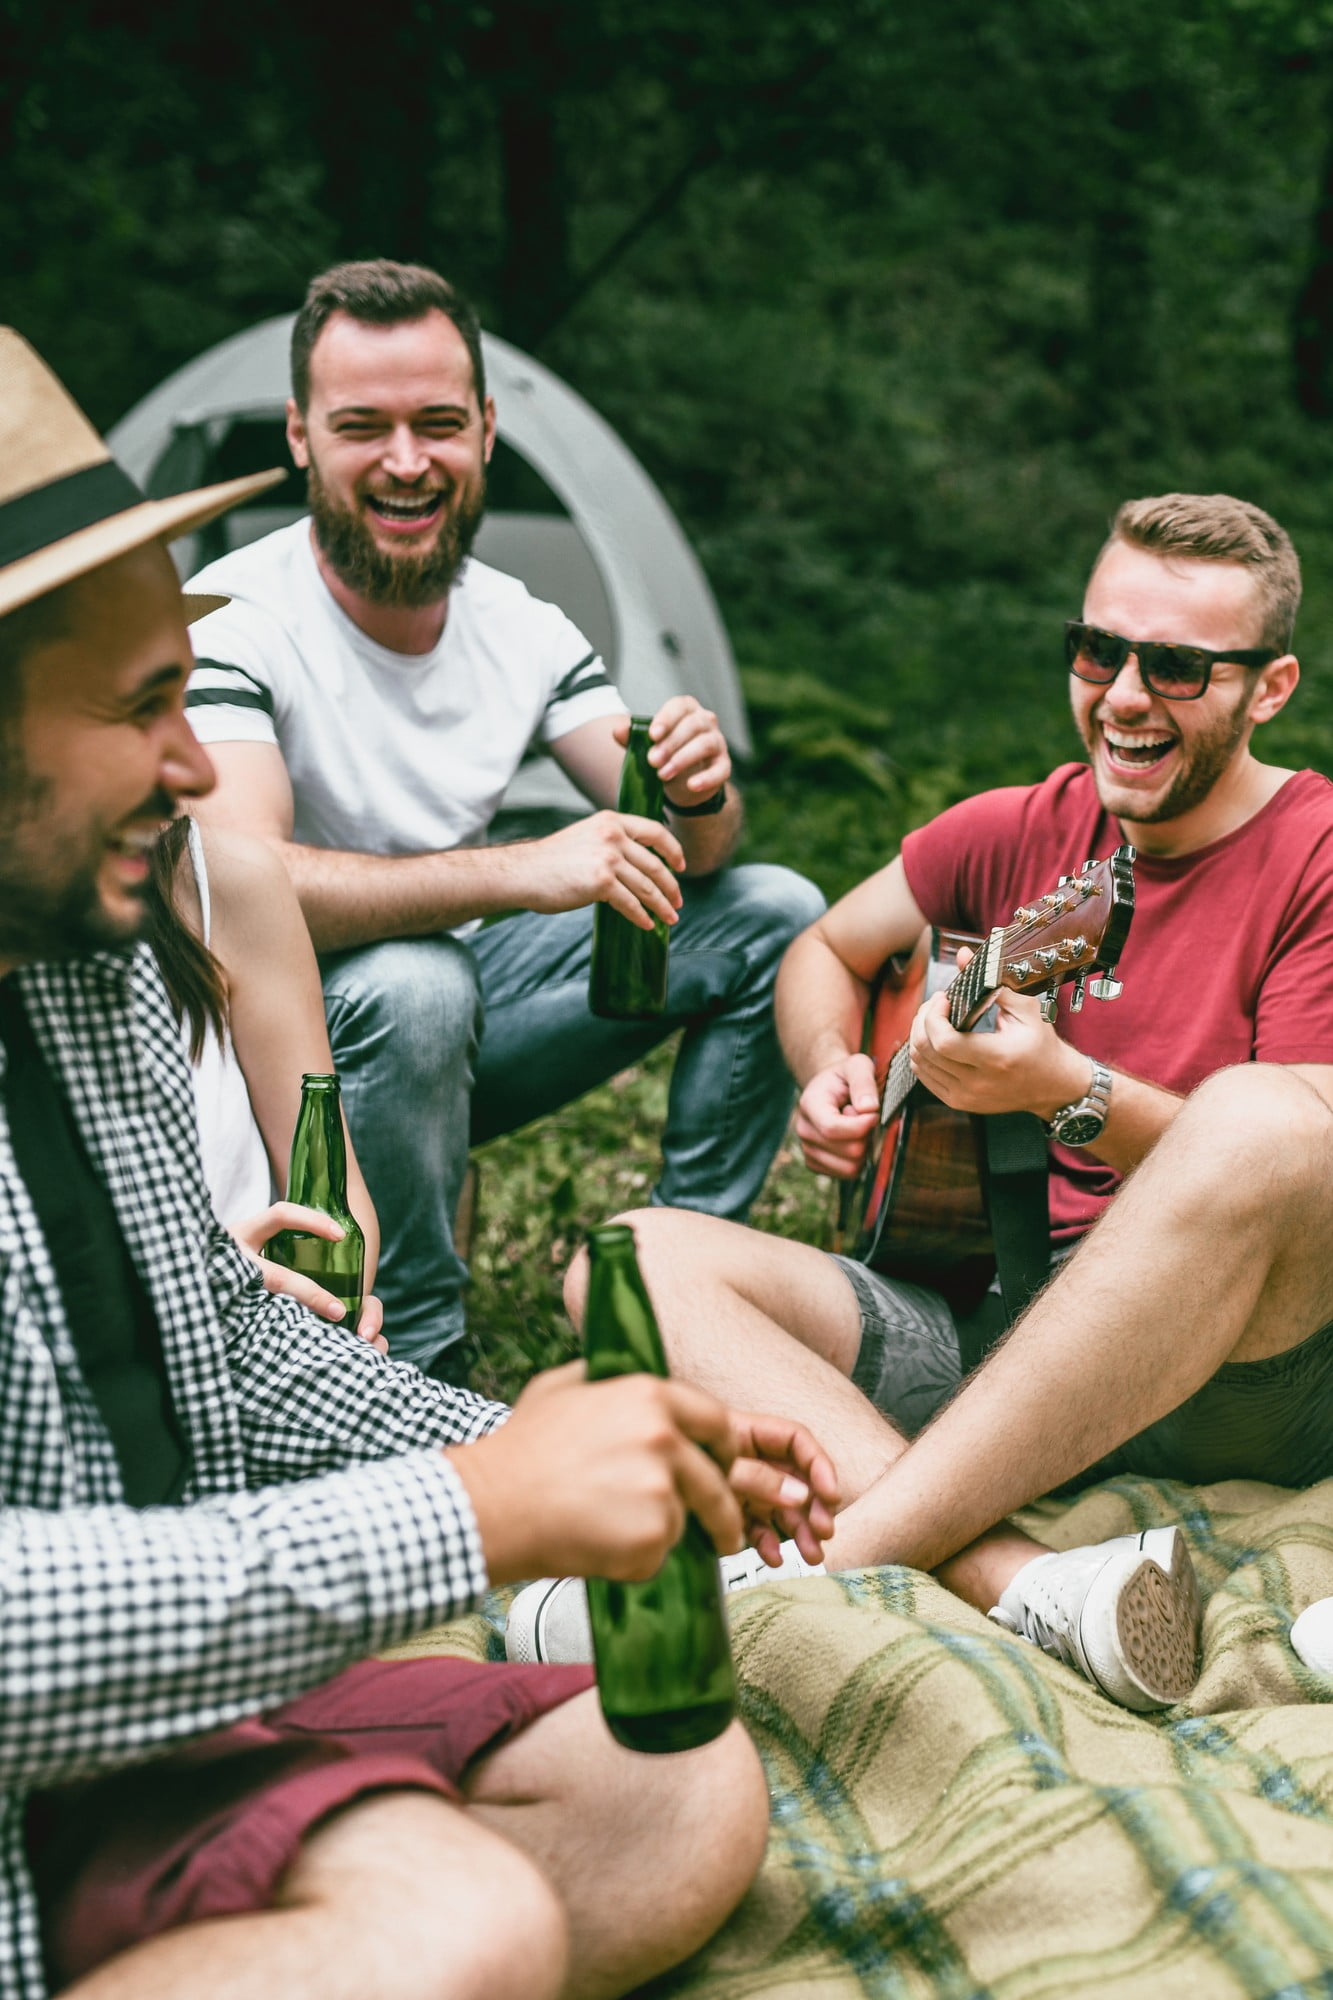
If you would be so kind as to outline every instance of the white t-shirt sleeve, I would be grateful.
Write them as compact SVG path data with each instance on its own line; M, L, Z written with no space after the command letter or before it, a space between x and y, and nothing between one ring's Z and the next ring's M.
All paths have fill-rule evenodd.
M265 647L254 628L256 614L231 605L198 622L192 633L197 664L187 686L186 707L195 735L203 743L246 741L277 744L273 649Z
M543 743L549 744L596 717L627 713L626 704L612 681L603 661L576 626L556 607L545 603L541 608L549 623L549 640L544 650L547 664L548 693L539 733Z

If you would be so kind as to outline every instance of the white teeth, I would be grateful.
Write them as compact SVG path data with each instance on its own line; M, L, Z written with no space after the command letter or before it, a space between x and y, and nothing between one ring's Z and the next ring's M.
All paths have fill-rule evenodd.
M112 844L121 850L136 855L148 853L155 845L160 836L160 829L155 828L142 831L132 831L122 835Z
M1169 733L1140 733L1121 731L1103 723L1103 735L1114 748L1139 749L1170 744L1173 739Z
M413 500L393 499L377 495L370 496L370 504L380 511L400 518L409 519L419 518L434 511L439 502L440 496L435 494L423 499Z

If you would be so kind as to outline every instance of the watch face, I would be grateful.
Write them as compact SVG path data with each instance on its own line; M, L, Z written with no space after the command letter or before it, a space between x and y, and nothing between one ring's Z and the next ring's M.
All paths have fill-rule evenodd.
M1105 1124L1105 1118L1094 1113L1085 1113L1069 1117L1061 1121L1055 1134L1060 1143L1074 1147L1089 1144L1099 1136Z

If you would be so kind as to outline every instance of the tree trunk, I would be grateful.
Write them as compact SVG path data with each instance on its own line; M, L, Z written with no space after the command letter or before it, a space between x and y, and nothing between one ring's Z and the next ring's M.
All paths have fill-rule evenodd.
M504 241L499 262L497 301L500 330L520 345L532 345L555 319L569 291L569 193L560 122L561 93L568 80L569 59L559 30L563 11L546 0L507 0L487 30L476 38L474 74L486 80L497 107Z
M1292 323L1292 352L1295 393L1299 407L1309 416L1326 420L1333 412L1333 91L1329 103L1329 133L1314 220L1314 242L1308 274L1295 304Z
M324 167L324 206L337 227L340 254L349 257L389 256L405 261L433 261L428 216L434 145L435 32L411 9L392 26L383 21L375 35L335 43L334 56L314 65L313 138Z
M1152 388L1154 347L1151 326L1154 305L1148 220L1140 183L1141 162L1154 143L1157 110L1155 94L1149 85L1122 92L1112 109L1106 195L1094 208L1089 281L1089 319L1086 346L1088 376L1087 427L1091 432L1141 415Z

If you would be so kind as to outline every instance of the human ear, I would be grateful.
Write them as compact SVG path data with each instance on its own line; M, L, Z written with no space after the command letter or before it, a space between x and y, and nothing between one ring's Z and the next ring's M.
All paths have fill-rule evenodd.
M1272 720L1287 703L1297 686L1300 678L1299 664L1295 654L1288 653L1271 662L1260 671L1247 711L1249 719L1256 725Z
M294 463L300 470L309 466L309 454L305 418L295 400L289 397L286 404L286 437Z

